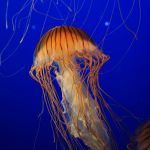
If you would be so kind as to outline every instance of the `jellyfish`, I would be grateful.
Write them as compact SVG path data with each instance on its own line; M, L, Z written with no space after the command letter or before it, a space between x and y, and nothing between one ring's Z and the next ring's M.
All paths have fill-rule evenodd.
M131 138L131 140L130 144L127 145L128 150L135 150L133 149L140 150L150 150L150 121L147 121L147 122L143 124L140 128L139 127L137 131L136 129L135 135Z
M100 92L99 77L99 72L104 63L109 59L109 56L103 53L94 42L87 33L80 29L72 26L59 26L49 30L49 31L44 34L37 45L34 55L34 62L30 70L30 74L32 78L38 82L42 88L45 99L45 103L48 111L55 126L55 132L61 136L67 144L69 149L74 149L75 140L72 139L78 139L82 140L84 144L93 150L110 150L112 145L111 138L111 132L102 106L108 107L107 102L103 98ZM62 98L60 98L57 90L53 81L56 80L61 90Z

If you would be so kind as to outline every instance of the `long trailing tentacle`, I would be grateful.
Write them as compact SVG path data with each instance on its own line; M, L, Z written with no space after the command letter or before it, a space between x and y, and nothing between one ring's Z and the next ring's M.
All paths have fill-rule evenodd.
M79 138L83 139L82 131L80 129L78 121L79 120L82 118L83 124L84 122L85 127L91 135L97 139L98 143L101 143L102 145L106 145L106 143L103 138L98 137L96 129L92 127L96 125L96 121L94 117L92 116L91 105L96 105L94 106L93 106L96 110L97 115L99 119L98 124L104 128L106 127L103 124L103 123L106 119L103 114L100 107L98 101L97 103L98 95L97 88L98 76L97 78L100 69L103 64L108 58L107 56L103 55L103 53L98 51L99 52L95 51L95 56L93 52L88 52L90 51L83 50L83 52L76 52L73 59L77 59L75 57L79 57L79 59L83 59L85 61L84 62L76 63L73 61L69 61L70 67L72 71L73 72L78 74L74 75L74 85L77 86L77 95L75 95L79 98L76 98L77 102L77 103L81 104L78 107L78 113L76 118L73 118L74 126L78 134ZM89 92L89 88L91 90L94 98L93 99ZM84 65L84 67L80 68L80 65L83 63ZM91 100L94 102L89 102ZM78 99L79 100L81 101L78 102ZM107 133L107 129L103 129L106 130ZM76 70L76 72L73 71ZM86 94L86 99L85 97ZM94 104L89 104L92 103Z
M77 143L79 149L83 149L79 142L73 136L68 134L70 127L63 112L62 106L60 103L61 100L60 100L58 95L53 84L52 75L50 74L52 67L48 65L42 66L38 67L32 66L30 72L29 72L32 78L37 81L41 85L46 105L51 118L52 119L54 124L56 128L55 128L57 136L61 135L64 140L65 140L67 144L69 149L76 149L78 148L74 146L76 142L76 145Z

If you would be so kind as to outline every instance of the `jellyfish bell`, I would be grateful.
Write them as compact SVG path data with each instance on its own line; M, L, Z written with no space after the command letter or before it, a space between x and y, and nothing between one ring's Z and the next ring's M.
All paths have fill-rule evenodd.
M81 29L70 26L60 26L52 29L45 33L39 42L36 48L34 56L34 62L31 68L30 73L31 77L41 84L45 98L45 103L55 126L55 130L61 135L67 144L69 149L74 149L72 138L80 138L84 143L86 145L93 150L107 150L111 149L111 143L110 130L108 126L107 121L102 109L101 110L101 105L107 105L100 93L99 76L99 71L103 65L109 58L109 56L105 55L96 45L92 39L83 31ZM58 95L58 93L53 82L54 77L57 80L62 92L62 100ZM55 76L50 73L53 69Z

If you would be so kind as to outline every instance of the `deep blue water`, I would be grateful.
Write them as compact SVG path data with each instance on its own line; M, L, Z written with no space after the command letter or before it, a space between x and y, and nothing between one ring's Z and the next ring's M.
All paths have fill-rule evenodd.
M150 48L149 43L150 25L149 12L150 2L149 0L141 1L140 6L138 0L128 0L120 2L121 11L125 22L122 21L121 16L119 12L118 1L114 0L107 1L103 0L86 0L85 3L71 0L37 0L35 6L36 10L30 9L32 5L30 0L25 1L25 0L16 1L10 0L0 0L0 7L0 36L1 38L0 43L0 89L0 150L32 150L36 139L35 150L44 150L55 149L55 144L53 140L52 132L50 124L50 118L46 108L41 118L40 126L37 138L36 135L38 130L39 122L38 116L42 108L42 92L39 84L32 80L29 75L29 71L33 61L33 55L35 47L40 38L40 35L42 35L51 28L64 24L79 27L86 31L96 42L101 47L104 52L110 56L110 59L103 67L100 74L100 83L102 88L111 96L115 99L115 102L104 96L112 108L120 117L122 119L120 123L127 128L124 130L115 126L110 118L110 123L114 132L115 137L121 150L127 149L124 146L129 142L129 138L133 133L136 128L150 118ZM131 47L132 39L137 31L138 25L139 27L137 36ZM25 8L21 8L25 3L28 4ZM49 17L51 16L59 18L59 20ZM130 15L127 19L125 19L130 11ZM106 33L108 36L102 40ZM119 106L125 106L126 110ZM105 6L109 6L106 9L104 14ZM76 18L74 16L75 12L77 12ZM22 42L20 43L22 37L24 37Z

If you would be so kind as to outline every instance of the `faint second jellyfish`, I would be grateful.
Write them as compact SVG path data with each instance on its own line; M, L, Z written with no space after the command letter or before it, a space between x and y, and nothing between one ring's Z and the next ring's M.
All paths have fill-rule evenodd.
M130 150L150 150L150 121L147 121L144 125L139 128L136 131L134 135L131 139L131 140L130 144L127 145L127 149Z
M99 72L104 63L110 58L102 52L85 32L77 28L69 26L61 26L52 29L45 33L39 42L35 51L35 56L34 62L31 68L30 73L31 77L41 84L45 98L45 102L50 115L54 123L56 132L63 137L69 149L74 149L74 143L76 143L72 141L79 137L87 146L93 150L108 150L112 149L112 140L111 131L106 120L102 107L104 106L108 108L106 101L102 97L100 92L99 77ZM56 79L57 80L61 89L62 95L62 99L58 96L58 92L53 81Z

